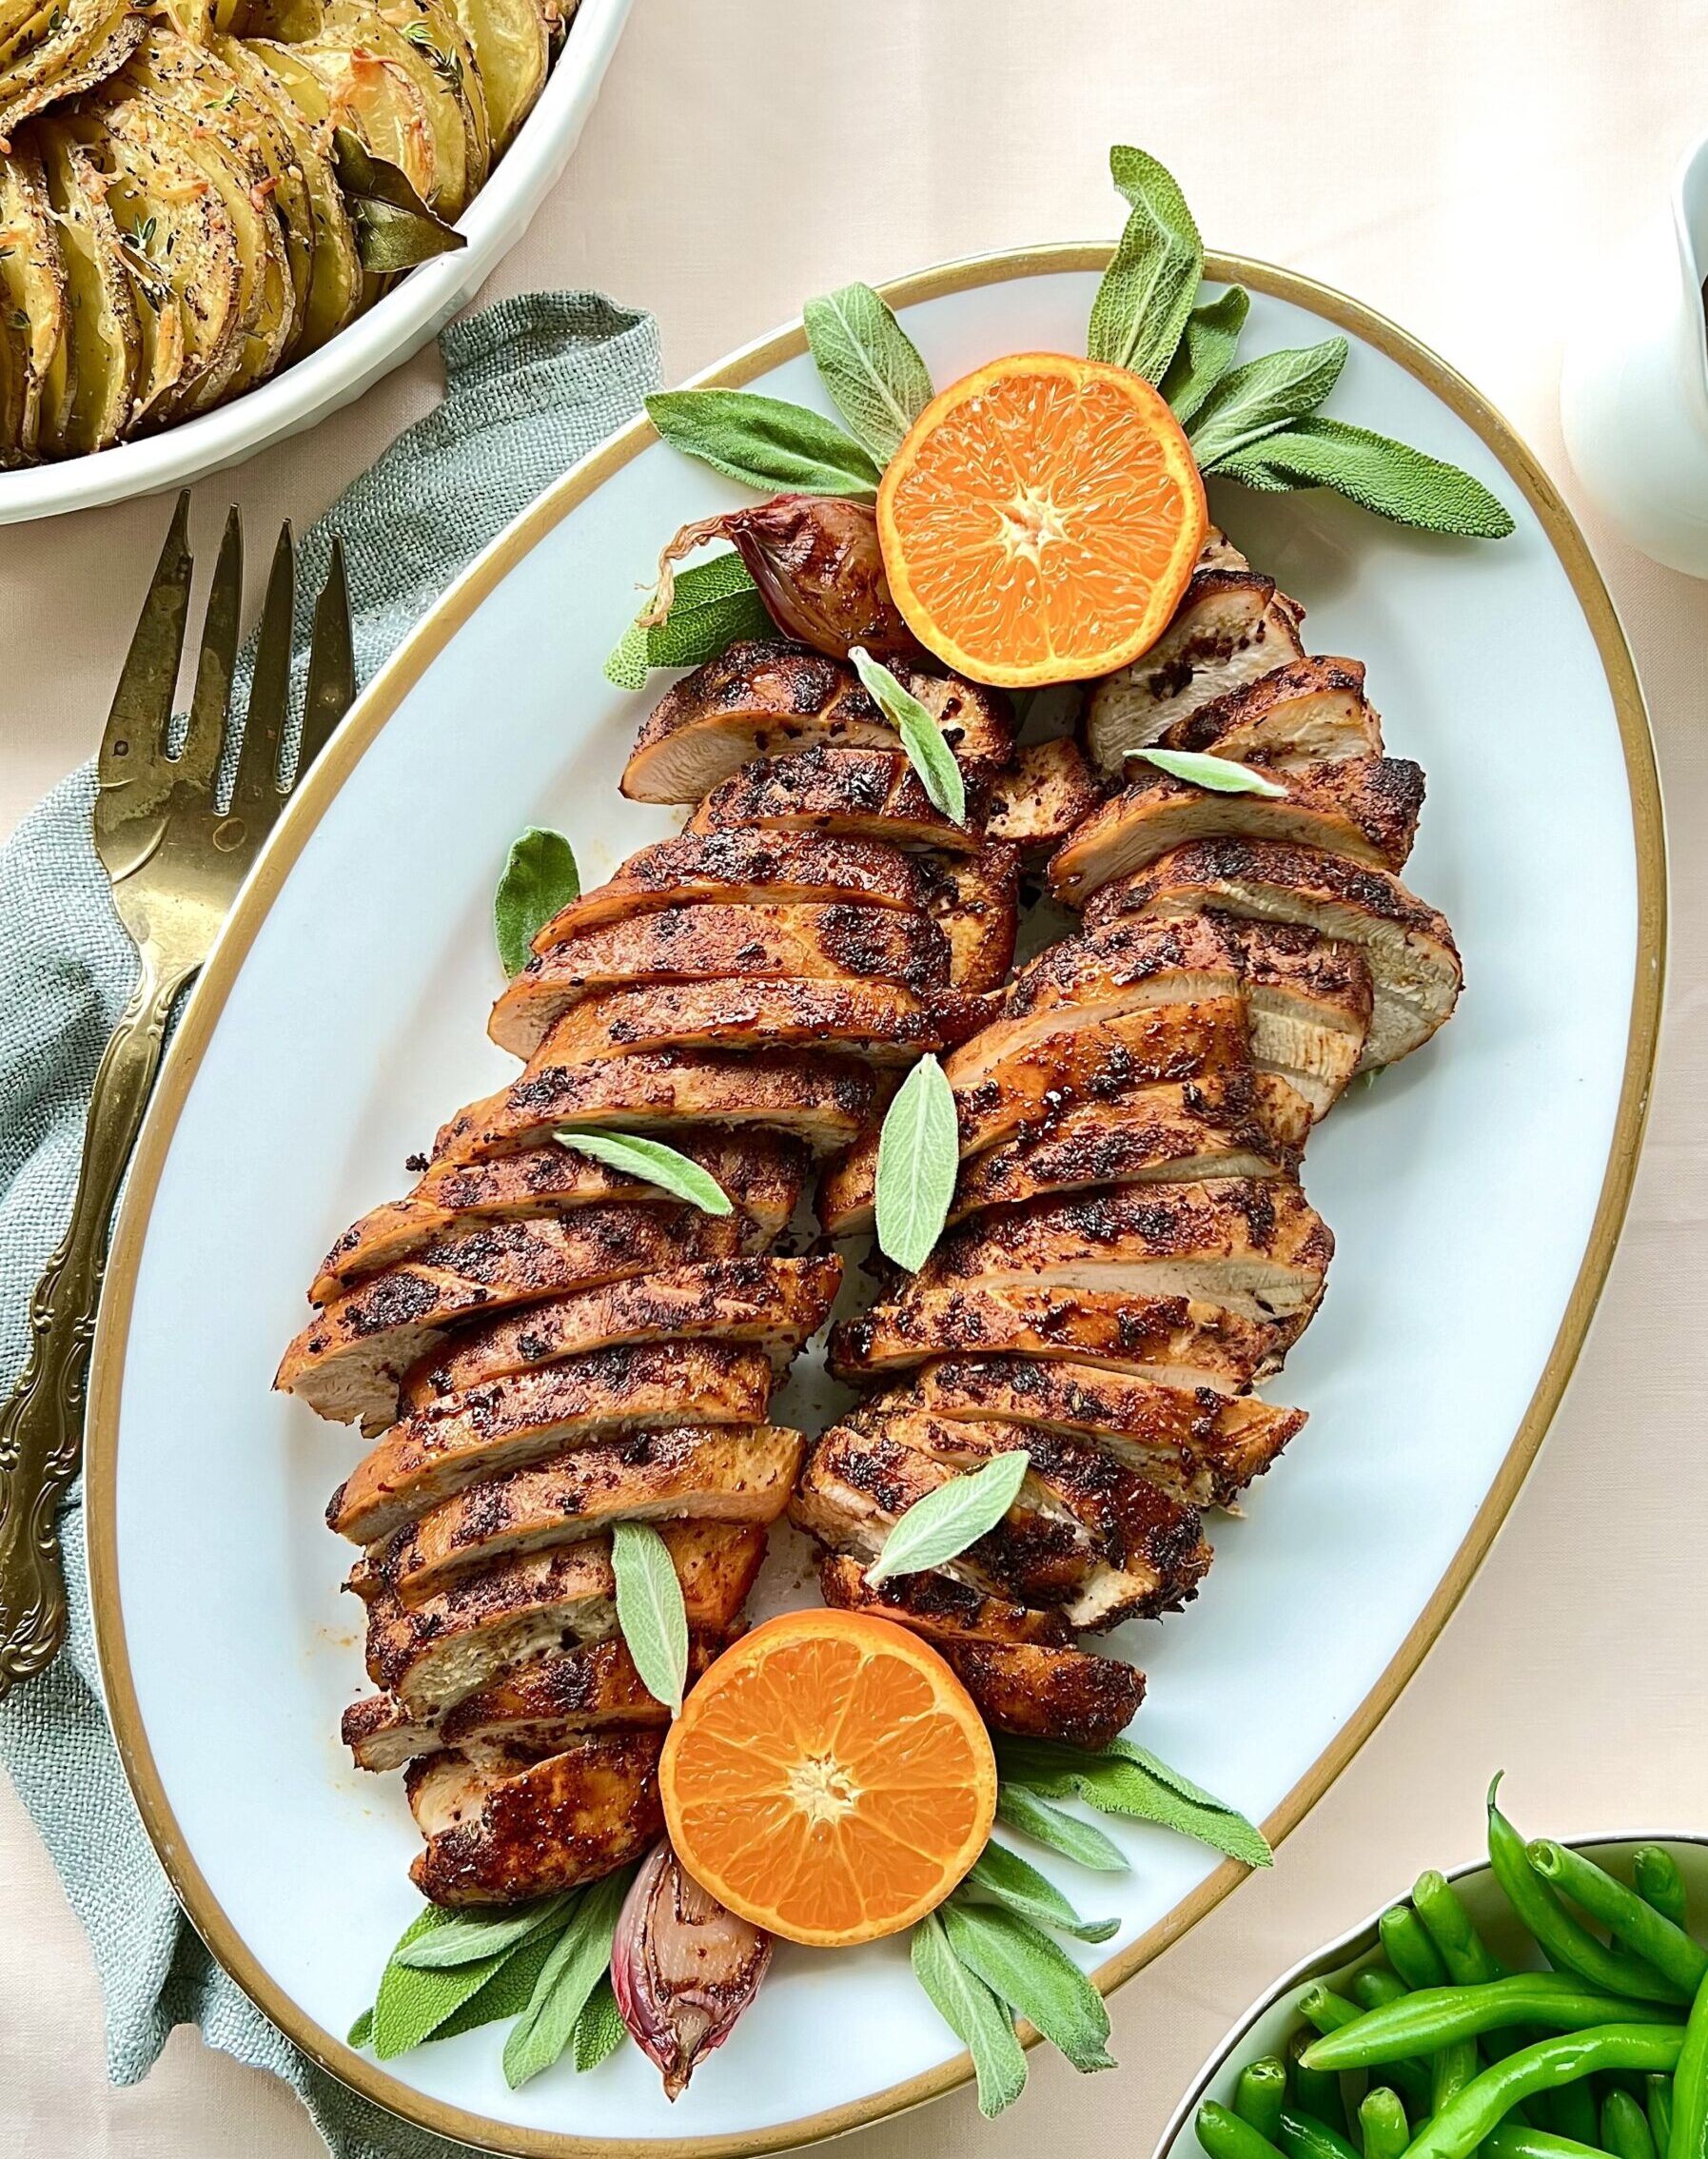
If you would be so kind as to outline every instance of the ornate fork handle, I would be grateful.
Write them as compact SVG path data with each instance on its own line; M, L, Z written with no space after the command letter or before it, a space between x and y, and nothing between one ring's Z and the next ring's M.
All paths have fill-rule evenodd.
M67 1606L56 1519L58 1502L80 1464L89 1349L107 1258L112 1209L157 1070L172 1000L192 969L163 978L145 958L142 976L100 1062L94 1084L69 1227L47 1264L30 1304L31 1344L26 1367L0 1419L0 1697L50 1663L65 1639Z

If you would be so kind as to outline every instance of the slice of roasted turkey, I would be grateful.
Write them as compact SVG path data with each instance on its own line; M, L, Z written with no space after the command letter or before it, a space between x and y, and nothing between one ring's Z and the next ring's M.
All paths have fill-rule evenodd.
M815 747L790 755L756 757L712 790L695 813L688 829L697 834L750 829L769 832L815 834L957 854L974 852L984 845L976 782L972 789L968 822L958 825L932 804L904 753L896 748Z
M1285 772L1340 758L1378 758L1384 751L1380 716L1364 696L1364 663L1345 658L1311 657L1273 668L1233 691L1196 707L1168 729L1160 740L1168 749L1206 752L1239 761L1260 760Z
M920 992L884 981L726 978L609 990L565 1003L560 986L541 979L495 1008L490 1027L496 1041L520 1057L532 1056L550 1030L554 1060L565 1066L673 1050L764 1050L827 1049L881 1065L913 1063L925 1050L938 1050L968 1031L959 1012L965 1001L950 993Z

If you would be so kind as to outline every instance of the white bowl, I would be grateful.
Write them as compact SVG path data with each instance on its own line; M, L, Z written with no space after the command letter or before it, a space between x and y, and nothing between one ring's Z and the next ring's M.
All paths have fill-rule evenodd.
M0 473L0 525L43 518L176 487L233 464L347 403L425 344L461 308L523 231L573 152L630 10L631 0L583 0L536 108L460 224L468 245L415 268L372 308L315 352L231 402L164 432L79 458Z
M1239 2071L1247 2063L1269 2054L1285 2055L1288 2039L1305 2021L1296 2005L1308 1987L1325 1982L1336 1988L1381 1953L1378 1924L1382 1912L1409 1897L1408 1886L1400 1889L1364 1921L1298 1965L1258 1998L1213 2051L1171 2116L1159 2140L1153 2159L1204 2159L1192 2127L1199 2105L1209 2099L1230 2107ZM1514 1918L1485 1858L1446 1873L1479 1931L1494 1953L1515 1969L1541 1966L1526 1935ZM1560 1838L1627 1881L1636 1849L1654 1844L1669 1852L1681 1870L1695 1915L1708 1909L1708 1839L1657 1834Z

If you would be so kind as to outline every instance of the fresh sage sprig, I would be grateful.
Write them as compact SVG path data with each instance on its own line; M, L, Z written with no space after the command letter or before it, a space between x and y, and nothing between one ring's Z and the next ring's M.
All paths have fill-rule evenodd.
M1249 794L1273 798L1286 797L1287 788L1257 770L1239 761L1205 753L1182 752L1151 747L1128 751L1128 760L1146 762L1168 775L1197 786L1208 792L1230 795Z
M529 828L512 845L494 899L494 931L501 960L507 976L514 977L527 964L535 933L580 893L579 872L571 843L560 834L546 828Z
M1023 2015L1083 2073L1116 2066L1107 2048L1110 2029L1107 2006L1085 1973L1041 1928L1008 1909L972 1902L956 1891L941 1909L948 1941L957 1959L986 1983L1011 2010Z
M652 669L696 667L718 656L738 639L775 637L775 625L738 555L731 551L677 572L670 607L662 621L648 622L653 601L640 611L604 664L605 677L618 689L641 691Z
M1313 411L1330 394L1344 368L1350 350L1345 338L1336 336L1311 347L1279 350L1228 370L1209 393L1186 431L1202 470L1213 471L1220 461Z
M734 1211L731 1198L702 1166L664 1143L638 1135L561 1127L554 1131L553 1138L562 1146L653 1185L714 1216L728 1216Z
M958 762L925 705L903 686L892 671L861 647L854 647L849 655L862 684L899 736L906 755L933 805L958 825L966 822L965 782Z
M1399 523L1462 537L1487 539L1506 538L1516 527L1509 512L1489 490L1467 472L1382 435L1319 415L1302 419L1225 459L1215 467L1218 475L1261 491L1277 492L1325 486L1367 509Z
M1273 1854L1262 1833L1232 1806L1211 1795L1130 1740L1120 1738L1095 1754L1051 1741L1002 1738L995 1745L1002 1782L1048 1799L1077 1797L1108 1816L1151 1822L1185 1835L1254 1868L1272 1865Z
M601 1879L580 1893L540 1973L532 1996L506 2041L501 2063L507 2083L515 2090L557 2062L573 2042L579 2018L599 1984L608 1973L616 1925L634 1868Z
M875 1174L876 1238L880 1250L895 1264L915 1272L925 1264L941 1234L958 1176L959 1146L958 1115L951 1086L935 1056L928 1053L914 1065L888 1108L881 1129Z
M1217 300L1195 306L1188 317L1182 339L1159 387L1183 426L1190 421L1232 364L1237 344L1250 307L1249 295L1240 286L1229 286Z
M473 1963L510 1949L552 1923L569 1902L565 1894L496 1918L461 1914L450 1916L448 1924L427 1930L412 1940L401 1944L393 1955L400 1965L422 1971L443 1970Z
M991 1840L965 1878L964 1888L1029 1919L1094 1944L1108 1939L1119 1930L1119 1919L1088 1920L1081 1918L1070 1902L1050 1879L1014 1852Z
M1090 359L1129 369L1153 383L1161 383L1180 343L1196 298L1203 268L1203 242L1181 189L1168 170L1141 149L1119 145L1110 150L1110 174L1131 206L1129 220L1092 305L1087 347Z
M619 2049L629 2035L607 1974L600 1977L576 2022L573 2048L576 2070L583 2072L597 2067Z
M708 389L657 393L645 400L647 414L664 441L735 480L762 490L862 497L874 494L881 469L859 442L810 408L750 392Z
M881 466L888 463L933 393L926 363L881 296L868 285L851 284L831 294L808 301L802 313L810 349L822 383L856 439Z
M613 1529L612 1550L618 1625L639 1677L650 1693L675 1714L680 1711L686 1685L689 1655L688 1626L682 1590L665 1541L649 1522L618 1521Z
M898 1575L926 1571L958 1556L1001 1521L1017 1496L1031 1462L1025 1448L999 1455L975 1471L956 1477L923 1496L901 1513L888 1534L878 1559L866 1569L866 1580L874 1586Z
M1022 1785L999 1781L996 1814L1002 1823L1093 1872L1111 1873L1129 1871L1129 1861L1114 1842L1093 1824L1054 1806Z
M1013 2029L1011 2015L990 1986L959 1959L952 1947L941 1917L932 1913L913 1930L910 1948L913 1970L920 1985L952 2031L970 2051L976 2077L979 2110L988 2118L993 2118L1021 2097L1028 2076L1026 2057Z

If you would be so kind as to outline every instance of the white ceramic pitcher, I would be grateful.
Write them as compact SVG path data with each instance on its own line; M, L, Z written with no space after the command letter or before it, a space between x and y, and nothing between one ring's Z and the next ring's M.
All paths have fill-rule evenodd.
M1666 209L1637 233L1597 294L1595 310L1568 345L1561 380L1561 414L1566 445L1578 477L1596 502L1639 549L1658 561L1698 578L1708 578L1708 335L1702 286L1708 268L1708 136L1685 154L1677 170Z

